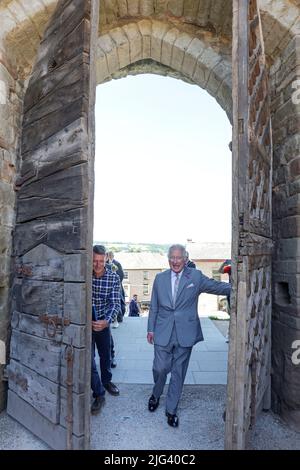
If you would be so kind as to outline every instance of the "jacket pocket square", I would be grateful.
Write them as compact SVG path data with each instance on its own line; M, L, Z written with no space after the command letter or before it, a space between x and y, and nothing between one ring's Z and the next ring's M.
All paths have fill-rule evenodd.
M194 284L192 283L190 284L185 288L189 288L194 287Z

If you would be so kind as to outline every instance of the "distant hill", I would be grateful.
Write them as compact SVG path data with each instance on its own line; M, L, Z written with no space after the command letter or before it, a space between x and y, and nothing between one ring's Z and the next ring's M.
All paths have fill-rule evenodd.
M166 254L170 245L168 244L157 244L135 243L129 243L131 242L126 243L118 242L102 241L94 241L94 244L104 245L108 251L112 251L116 253L121 251L124 252L148 252Z

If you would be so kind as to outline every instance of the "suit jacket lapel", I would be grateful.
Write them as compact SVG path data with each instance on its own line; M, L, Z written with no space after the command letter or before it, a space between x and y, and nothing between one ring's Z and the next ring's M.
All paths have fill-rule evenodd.
M190 280L190 274L186 268L185 267L181 276L178 288L176 299L176 304L177 304L179 297L184 288L188 285L188 283Z
M166 287L166 291L168 295L170 303L171 306L173 304L172 295L171 275L171 270L167 270L166 273L165 279Z

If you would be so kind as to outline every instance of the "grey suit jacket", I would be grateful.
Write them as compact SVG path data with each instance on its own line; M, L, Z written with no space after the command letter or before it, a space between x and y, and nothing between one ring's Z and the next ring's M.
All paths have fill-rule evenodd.
M148 322L148 332L154 332L154 344L162 346L166 346L169 342L174 324L175 322L177 336L180 346L185 347L191 347L198 342L204 340L203 336L197 308L199 295L204 292L219 295L229 296L231 287L229 283L215 281L202 274L201 270L185 267L179 283L175 305L174 307L172 302L171 279L171 269L158 274L157 273L153 286Z

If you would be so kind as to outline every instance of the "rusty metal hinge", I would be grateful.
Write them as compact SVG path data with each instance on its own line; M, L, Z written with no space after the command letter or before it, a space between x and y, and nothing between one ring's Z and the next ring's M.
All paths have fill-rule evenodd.
M245 131L244 124L244 119L239 119L238 122L238 131L241 136L242 133L243 135Z
M28 266L22 265L24 264L20 264L16 266L16 273L20 275L24 275L29 277L33 275L32 270L32 268Z
M66 382L67 390L67 415L65 418L67 426L67 441L66 445L68 450L73 450L73 376L74 354L74 348L72 344L72 339L70 344L68 344L65 349L65 357L67 364L67 378Z

